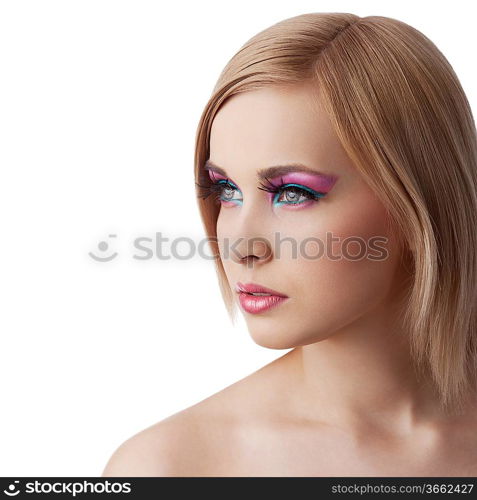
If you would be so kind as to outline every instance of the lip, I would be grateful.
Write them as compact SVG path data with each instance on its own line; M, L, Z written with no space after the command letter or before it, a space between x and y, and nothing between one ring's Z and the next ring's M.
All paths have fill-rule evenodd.
M250 283L242 284L241 282L237 282L236 287L236 291L240 293L240 292L251 293L268 293L268 294L283 298L288 298L288 296L280 293L280 292L274 290L255 283Z
M286 301L289 297L269 288L257 284L251 283L243 284L238 282L236 286L236 290L239 295L240 304L245 311L252 314L258 314L277 306ZM271 295L261 296L254 296L249 293L266 293Z

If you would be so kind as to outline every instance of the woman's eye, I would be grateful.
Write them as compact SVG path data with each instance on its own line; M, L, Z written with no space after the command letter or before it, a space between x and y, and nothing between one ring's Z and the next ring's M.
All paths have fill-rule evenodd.
M293 184L285 184L280 186L267 187L263 190L274 193L273 200L273 204L278 205L303 205L307 202L313 202L326 195L306 187ZM243 196L239 188L226 179L223 179L215 183L208 188L208 192L216 192L215 198L218 202L226 206L243 205Z
M233 195L236 193L240 193L240 190L228 182L219 182L220 192L219 200L227 202L235 202L237 203L242 202L242 195Z
M274 198L274 204L299 204L311 200L315 200L325 195L320 193L296 186L283 186L279 191Z

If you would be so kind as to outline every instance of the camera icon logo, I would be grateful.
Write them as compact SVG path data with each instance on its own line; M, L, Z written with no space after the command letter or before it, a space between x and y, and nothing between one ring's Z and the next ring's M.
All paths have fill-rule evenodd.
M100 241L97 246L102 255L97 255L93 252L89 252L89 256L95 260L99 262L107 262L113 260L118 254L118 252L114 252L109 255L105 255L105 253L109 248L109 243L106 241ZM109 237L111 238L115 238L118 236L115 234L110 234Z
M4 490L4 494L5 494L12 497L17 495L20 493L20 489L17 489L17 484L19 484L19 480L15 480L14 482L10 484L6 490Z

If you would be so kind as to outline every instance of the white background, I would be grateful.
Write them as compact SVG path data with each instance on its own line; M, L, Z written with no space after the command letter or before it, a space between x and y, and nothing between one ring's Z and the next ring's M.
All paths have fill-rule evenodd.
M0 208L1 214L0 305L1 398L0 427L0 476L99 476L112 453L125 439L160 420L207 397L285 353L260 347L251 340L242 317L234 327L225 312L212 262L204 260L134 260L133 240L140 236L154 238L157 231L170 238L185 236L199 240L203 235L194 193L193 162L195 132L200 115L226 62L251 36L282 19L310 12L349 12L360 15L384 15L409 23L433 40L453 66L475 111L477 103L476 40L475 18L471 13L472 2L293 1L176 2L129 0L0 1ZM111 233L110 248L119 254L112 262L98 263L88 256ZM189 247L178 247L185 255Z

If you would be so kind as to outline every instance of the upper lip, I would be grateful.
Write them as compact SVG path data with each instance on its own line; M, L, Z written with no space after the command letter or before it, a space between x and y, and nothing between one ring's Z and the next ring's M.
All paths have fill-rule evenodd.
M267 293L276 296L287 298L287 296L276 291L258 284L254 283L250 283L242 284L241 282L237 282L236 289L237 292L254 293Z

